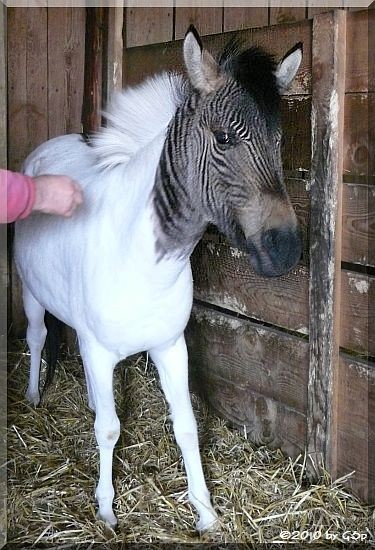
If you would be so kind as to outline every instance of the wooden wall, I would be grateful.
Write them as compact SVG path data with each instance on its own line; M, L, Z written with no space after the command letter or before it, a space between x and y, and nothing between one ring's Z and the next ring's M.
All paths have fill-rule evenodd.
M305 44L303 62L295 82L281 103L285 140L283 159L287 186L302 228L305 251L300 265L288 275L271 280L260 277L252 271L243 252L234 248L216 231L208 232L193 254L195 305L187 333L193 379L213 407L257 442L280 447L294 456L313 443L327 460L334 476L357 470L353 486L363 498L374 499L369 490L375 479L369 458L375 455L368 420L374 409L375 351L374 313L369 306L374 295L375 241L375 176L374 157L370 149L374 124L374 77L369 68L367 35L371 11L348 11L345 20L316 8L126 8L124 15L124 50L120 56L122 13L111 11L104 24L107 29L101 37L105 46L98 53L106 85L86 73L90 87L84 93L85 9L58 8L8 9L9 167L18 169L23 158L40 142L59 133L81 130L81 104L96 93L95 109L99 109L107 92L118 86L121 60L124 85L135 84L148 75L163 69L182 69L182 38L189 24L194 23L202 34L204 45L214 53L219 51L237 28L247 44L259 44L280 57L299 40ZM334 273L327 271L335 292L327 351L329 358L328 379L324 361L315 361L313 340L326 343L314 308L319 302L312 281L319 281L319 273L312 261L311 244L319 245L319 234L312 233L320 213L310 207L317 186L313 186L312 158L317 152L312 145L311 110L318 103L320 75L325 74L329 86L338 85L326 76L335 73L335 67L345 68L345 85L339 86L343 120L339 134L334 136L335 153L340 172L331 187L343 206L333 212L325 208L340 236L334 243L332 258L338 267ZM318 25L336 26L341 48L325 48L329 56L320 65L318 44L327 40ZM13 323L21 319L17 286L14 279ZM315 381L326 380L322 387L316 387ZM322 113L321 124L327 124Z
M32 150L48 139L65 133L80 132L82 128L81 120L84 91L84 69L86 13L84 8L10 8L6 9L7 25L7 82L8 92L7 96L8 118L7 157L8 169L17 171L21 169L23 161ZM22 334L26 328L22 304L20 283L10 254L9 261L9 278L8 299L10 303L8 322L12 328L14 334ZM12 226L8 233L8 243L12 242Z
M221 7L206 7L199 6L200 2L195 2L191 0L188 6L179 6L179 2L174 3L178 6L173 8L172 1L170 7L131 7L125 9L125 47L135 47L178 40L183 38L190 24L194 24L202 35L208 35L278 24L291 23L311 18L317 14L326 12L335 8L344 8L344 0L327 1L326 7L311 7L317 3L312 1L296 0L290 2L290 6L277 6L277 2L271 3L270 7L234 7L229 5ZM346 8L351 10L356 8Z
M85 8L7 8L8 36L8 106L9 116L8 153L8 164L10 169L18 170L26 156L38 145L47 139L62 134L81 130L81 116L83 97L85 26Z
M252 271L243 252L232 247L223 236L214 231L207 233L194 251L193 266L196 301L187 334L193 380L213 408L259 443L280 447L293 456L303 451L307 442L311 451L320 446L320 458L325 457L334 476L358 470L352 486L364 498L373 499L369 489L375 480L369 459L374 450L370 445L369 416L374 404L373 392L375 365L368 359L375 356L374 313L369 306L374 295L375 239L375 166L370 152L374 88L373 80L369 80L368 43L369 14L366 10L349 12L337 29L342 49L336 51L327 41L333 14L317 17L318 10L288 9L288 23L268 26L269 22L280 22L285 15L260 8L252 11L251 21L241 35L247 43L262 45L279 57L299 40L304 43L304 59L295 83L283 99L282 112L285 141L283 159L287 186L303 231L304 251L302 262L294 271L278 279L264 279ZM154 30L149 32L135 23L138 12L127 13L127 47L124 52L124 82L134 84L150 74L166 68L182 69L181 46L182 29L192 22L206 35L202 41L209 50L217 53L230 37L230 33L221 34L226 20L229 31L236 16L235 10L220 19L215 7L208 18L207 10L187 9L180 14L175 13L175 27L170 16L165 21L165 28L155 24L160 13L148 14ZM335 135L337 162L340 172L332 184L342 203L340 210L331 211L326 204L319 204L312 220L311 198L312 170L311 116L312 104L322 101L321 122L324 126L324 96L319 96L319 69L329 76L337 73L339 65L345 73L340 82L329 84L339 86L343 119L340 133ZM319 249L323 244L319 232L314 236L311 229L324 209L342 238L335 237L332 259L338 266L331 282L336 287L334 307L321 315L332 316L332 336L325 349L316 350L312 343L325 342L323 323L312 315L312 301L321 301L315 287L319 280L319 266L311 277L311 238ZM322 358L316 360L314 353L329 353L329 369ZM324 54L318 50L319 43L329 52L323 64ZM327 161L322 152L316 169ZM315 379L325 381L322 388L315 385ZM360 403L354 415L352 409L357 399ZM166 45L155 44L159 40L167 40Z

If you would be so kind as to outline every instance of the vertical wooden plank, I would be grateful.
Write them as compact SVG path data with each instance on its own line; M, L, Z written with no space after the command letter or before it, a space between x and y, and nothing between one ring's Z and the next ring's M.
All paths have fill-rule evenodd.
M370 45L371 37L373 33L369 31L372 10L347 14L347 33L346 40L347 44L346 67L346 92L364 92L371 91L371 70L374 63L369 63L371 49ZM374 25L374 18L371 24Z
M375 93L375 64L370 62L370 58L373 60L372 54L375 48L375 33L373 32L375 27L375 5L373 1L369 8L367 12L368 18L367 28L368 44L368 90ZM371 102L369 109L372 115L374 115L373 107L375 103ZM374 153L374 143L372 146L372 150Z
M224 7L224 26L223 31L225 32L245 29L248 28L255 28L269 25L268 24L268 7L252 7L248 8L240 7L234 7L232 1L228 7Z
M26 72L27 61L26 52L27 20L27 9L19 8L7 8L7 19L8 27L7 31L8 59L8 114L11 125L9 126L8 143L8 160L9 168L13 170L18 170L27 154L28 147L27 124L27 95Z
M126 32L126 47L131 47L171 41L173 38L173 4L171 3L170 7L129 7L125 9Z
M0 4L0 168L6 168L7 164L7 81L6 74L7 76L6 57L6 7Z
M375 435L374 430L375 390L375 364L345 355L340 353L340 399L339 406L340 424L338 432L338 476L343 476L355 470L353 478L349 481L349 485L362 501L374 503L375 472L374 467Z
M47 80L47 8L8 9L8 99L9 124L8 143L9 167L14 170L20 170L23 162L27 155L39 144L48 138L48 104L46 84ZM21 296L21 287L13 261L10 266L11 305L10 312L13 333L19 335L23 333L25 325Z
M375 120L370 120L370 112L369 108L371 96L375 97L375 94L351 94L346 94L345 101L344 145L344 173L346 178L351 177L353 181L355 177L362 176L375 175L375 159L370 157L370 150L371 144L370 139L371 127Z
M28 8L27 16L28 24L26 50L27 48L27 71L26 75L27 95L27 116L28 154L36 147L48 139L48 106L47 83L47 8L38 8Z
M124 19L124 10L122 6L118 7L112 7L108 9L108 23L106 36L107 44L107 58L105 61L106 67L105 100L108 101L114 91L118 91L122 89L123 45L123 36L122 38Z
M346 11L336 11L316 16L313 25L312 67L313 90L312 95L312 141L310 239L310 365L308 391L308 436L307 447L314 463L318 467L324 464L335 477L337 462L337 398L340 314L341 237L342 187L341 179L343 164L343 125L345 86Z
M189 3L189 7L176 7L175 30L175 39L183 39L190 24L194 24L201 36L219 33L222 33L223 7L198 7L200 2L196 0L192 0Z
M305 19L306 13L305 2L300 0L284 0L281 6L277 4L281 3L277 0L271 0L270 11L270 24L288 23L293 22L299 21Z
M51 138L61 134L81 131L81 117L83 97L85 41L85 8L48 8L48 88L49 110L49 137Z

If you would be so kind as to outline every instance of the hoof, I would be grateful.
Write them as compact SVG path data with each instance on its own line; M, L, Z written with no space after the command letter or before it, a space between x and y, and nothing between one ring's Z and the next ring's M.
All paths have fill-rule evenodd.
M28 390L27 391L25 395L26 399L33 405L35 406L35 407L39 405L40 401L40 396L39 391L35 392L32 392Z
M112 528L110 529L115 529L117 525L118 522L116 517L113 512L114 511L110 511L106 513L101 513L99 510L96 515L97 519L105 522L106 526Z
M217 516L215 512L212 509L212 511L205 513L205 516L201 515L198 522L197 521L196 528L197 530L201 535L208 532L209 531L213 531L217 529L219 525L219 521Z

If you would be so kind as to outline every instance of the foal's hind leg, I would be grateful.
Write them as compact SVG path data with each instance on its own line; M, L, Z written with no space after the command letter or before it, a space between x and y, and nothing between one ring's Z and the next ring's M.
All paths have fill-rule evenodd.
M30 352L30 372L28 390L27 388L26 397L35 407L40 403L39 382L41 355L45 342L47 331L44 322L45 309L40 304L33 296L27 287L23 284L23 301L25 313L28 321L27 333L26 337Z
M182 453L188 480L188 489L189 499L196 509L199 515L197 526L198 531L204 531L216 522L217 516L210 502L210 496L204 478L199 451L197 428L191 404L188 385L188 361L185 341L182 335L174 345L167 348L150 350L151 356L158 370L163 390L171 409L175 436Z

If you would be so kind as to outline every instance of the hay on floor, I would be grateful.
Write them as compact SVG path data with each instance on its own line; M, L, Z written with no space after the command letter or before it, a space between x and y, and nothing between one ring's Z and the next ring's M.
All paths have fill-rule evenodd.
M181 458L173 437L168 411L159 386L156 369L141 356L119 365L115 372L115 395L121 426L121 433L114 455L115 512L120 523L115 532L95 519L96 505L94 494L98 471L98 454L93 429L94 415L87 405L84 376L77 356L65 354L58 366L55 380L37 409L23 399L27 384L29 356L24 342L14 342L9 353L8 386L8 541L18 546L69 545L79 543L100 543L108 546L128 542L155 544L162 542L189 543L206 541L256 544L277 542L296 531L298 543L315 537L318 544L333 546L327 532L345 544L347 533L363 533L374 543L372 510L351 496L345 479L332 483L327 473L317 485L306 484L304 456L292 461L279 451L255 447L238 432L230 429L224 421L213 416L197 397L193 395L193 403L199 427L202 459L213 502L221 521L220 529L200 539L195 530L195 514L188 502L186 480Z

